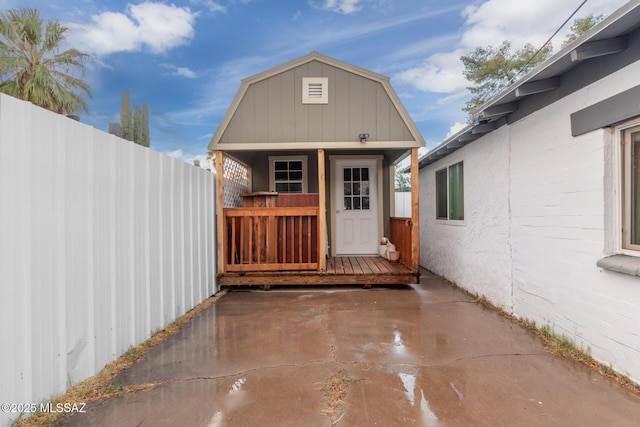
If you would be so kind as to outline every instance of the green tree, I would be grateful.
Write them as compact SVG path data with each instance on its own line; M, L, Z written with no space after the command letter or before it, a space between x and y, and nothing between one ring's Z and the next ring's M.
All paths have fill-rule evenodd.
M125 89L123 93L121 104L120 117L120 123L122 135L122 138L127 139L125 140L133 141L133 117L132 115L128 89Z
M471 116L476 112L478 108L514 80L519 74L525 74L550 56L552 51L551 44L547 45L538 51L530 44L526 44L523 49L513 52L511 42L505 41L498 48L490 46L486 48L478 47L471 54L460 57L464 67L463 76L474 85L467 88L473 96L466 104L463 110Z
M142 112L141 108L138 106L134 106L133 125L133 140L136 144L143 145L142 122L143 121Z
M206 160L208 165L213 169L215 169L215 163L214 165L215 159L215 151L210 149L207 150Z
M128 89L125 89L123 93L120 115L120 123L122 138L132 141L137 144L147 147L150 147L150 137L148 119L148 109L145 103L142 107L134 106L133 115L132 113Z
M562 49L563 48L578 38L604 19L604 15L599 15L594 17L592 13L584 18L579 18L574 21L571 28L571 32L566 37L562 45Z
M84 62L89 56L74 49L66 50L60 53L60 46L66 38L67 29L56 22L48 21L46 25L36 9L22 8L0 12L0 92L7 94L61 114L76 114L88 111L88 106L79 92L91 97L91 91L88 85L82 80L73 76L72 71L78 69L84 73Z
M467 80L473 84L467 88L473 96L462 109L471 116L485 103L519 76L525 74L551 56L552 52L552 45L548 43L536 51L532 45L528 44L521 50L512 53L512 47L510 41L505 41L497 48L490 46L486 48L478 47L471 54L460 57L465 68L463 74ZM586 17L574 20L570 32L563 43L562 48L567 45L589 30L595 25L604 19L603 15L594 16L590 15Z
M410 174L406 173L400 173L399 171L395 171L395 190L399 192L406 192L411 191L411 183Z
M149 126L148 109L146 104L143 104L142 109L142 122L141 124L142 128L141 132L142 138L141 145L148 147L150 146L150 135Z

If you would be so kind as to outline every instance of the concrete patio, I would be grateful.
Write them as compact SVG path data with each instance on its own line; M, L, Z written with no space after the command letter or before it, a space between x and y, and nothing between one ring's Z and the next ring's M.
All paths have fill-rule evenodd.
M115 379L113 384L165 383L153 390L141 391L89 405L86 412L66 419L65 426L331 426L514 426L572 426L635 426L640 418L640 398L607 378L575 362L548 354L537 337L483 306L431 273L423 271L420 285L365 290L358 288L277 288L272 291L233 289L189 324L181 332L150 351L142 361Z

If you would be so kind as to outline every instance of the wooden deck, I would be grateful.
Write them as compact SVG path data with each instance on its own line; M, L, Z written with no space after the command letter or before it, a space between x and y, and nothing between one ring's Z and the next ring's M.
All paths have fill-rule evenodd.
M315 271L280 271L250 272L240 273L236 272L219 275L218 282L220 286L236 286L245 285L262 286L267 289L274 285L360 285L367 287L374 285L415 284L419 283L419 272L413 271L407 266L401 263L391 262L379 256L345 256L343 257L334 257L327 259L326 270L321 272Z

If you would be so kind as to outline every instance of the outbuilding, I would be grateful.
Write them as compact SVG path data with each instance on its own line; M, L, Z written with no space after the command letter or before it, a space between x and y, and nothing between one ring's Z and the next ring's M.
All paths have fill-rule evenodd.
M245 79L210 143L209 149L215 152L217 187L218 272L220 285L256 284L265 286L291 284L364 284L417 283L419 276L417 149L424 145L424 140L386 77L312 51L307 55ZM394 164L409 153L416 173L412 218L394 218ZM384 237L390 238L400 253L400 262L392 263L380 256L380 244Z

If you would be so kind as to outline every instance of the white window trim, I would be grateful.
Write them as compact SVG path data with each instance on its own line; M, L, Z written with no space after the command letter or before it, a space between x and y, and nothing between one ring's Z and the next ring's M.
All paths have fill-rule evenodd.
M630 149L623 146L623 140L629 130L640 127L640 119L636 118L615 128L615 150L616 160L615 187L617 191L615 212L616 218L616 245L619 254L629 255L631 256L640 257L640 245L631 245L635 247L627 247L626 239L623 233L623 229L627 228L626 218L629 214L627 205L625 203L625 198L630 196L626 194L625 182L630 178L627 174L628 172L624 165L627 155L626 150ZM623 172L628 176L622 177Z
M302 77L302 104L328 104L328 77ZM309 84L320 84L322 92L320 97L309 97Z
M466 225L467 215L466 190L464 192L466 179L463 178L463 191L465 196L463 200L464 204L463 213L463 220L457 220L446 218L447 219L437 217L437 190L436 173L446 168L447 173L447 177L446 181L447 185L447 217L449 214L449 205L450 201L449 196L449 168L459 163L462 163L464 169L464 163L465 163L463 159L459 159L446 164L441 167L437 168L434 172L434 194L436 198L435 209L436 209L434 217L435 219L435 223L438 224L456 226L462 226Z
M302 161L302 193L308 193L308 156L304 155L305 156L268 156L269 166L269 191L275 191L275 168L274 166L276 161Z

